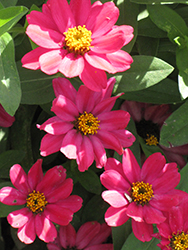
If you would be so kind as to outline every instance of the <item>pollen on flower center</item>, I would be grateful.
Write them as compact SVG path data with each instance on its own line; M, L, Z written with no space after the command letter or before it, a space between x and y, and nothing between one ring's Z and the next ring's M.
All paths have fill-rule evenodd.
M152 184L151 186L149 183L145 183L142 181L140 182L132 183L132 191L131 196L132 194L132 200L138 204L144 205L148 203L154 195L153 194Z
M154 146L158 145L159 142L158 142L157 138L153 135L151 135L147 134L147 138L145 139L146 143L146 144L151 146L152 145L156 145Z
M27 207L34 213L38 213L43 211L45 207L48 202L47 202L43 193L40 193L38 190L36 193L35 189L33 192L29 194L27 200L26 198L27 203Z
M170 242L169 246L170 246L172 250L184 250L188 249L188 234L186 234L183 232L175 234L173 233L171 240L170 238Z
M74 123L75 128L80 132L85 135L89 134L93 135L93 134L97 133L97 132L100 128L99 129L99 124L100 122L97 117L95 117L92 113L88 113L85 111L84 113L80 115Z
M86 28L85 29L85 25L76 27L73 28L69 28L67 32L64 32L65 38L65 47L70 53L74 52L76 54L84 55L86 52L90 50L91 43L92 39L91 38L92 32Z

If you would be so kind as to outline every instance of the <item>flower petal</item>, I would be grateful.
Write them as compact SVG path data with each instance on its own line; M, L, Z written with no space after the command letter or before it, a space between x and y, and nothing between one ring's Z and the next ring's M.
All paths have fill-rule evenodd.
M123 129L121 130L122 129L113 131L114 134L118 139L123 147L128 147L132 146L133 143L136 139L134 135L130 132L127 130Z
M82 206L82 202L83 202L82 198L76 195L72 195L63 200L58 201L56 204L61 207L64 208L71 210L73 213L77 212Z
M116 226L120 226L124 224L129 218L126 214L127 206L126 207L120 208L109 207L106 212L105 215L105 220L108 225L113 227Z
M157 209L158 209L162 211L168 211L170 210L172 206L176 206L179 202L179 200L178 193L174 192L170 193L164 194L154 194L154 197L149 201L150 205Z
M132 26L126 25L115 26L117 25L113 26L112 30L121 30L124 34L124 36L125 40L124 45L128 44L132 39L134 36L133 34L134 30Z
M148 224L144 222L139 222L132 220L132 226L133 232L137 239L138 239L143 242L148 241L150 241L152 238L153 230L153 226L150 224Z
M98 244L100 244L105 245L101 243L106 242L107 238L111 235L112 229L111 231L111 227L110 227L105 223L104 223L100 225L100 230L94 238L92 239L88 245L88 247L91 246ZM111 249L113 250L113 248Z
M2 187L4 188L0 189L0 200L3 204L10 205L22 205L26 203L27 194L24 194L14 188L10 187Z
M28 182L31 189L31 190L35 190L36 187L39 182L43 179L42 164L42 159L39 159L31 168L28 173Z
M102 198L107 202L113 207L118 208L125 206L129 203L123 194L115 190L107 190L102 193Z
M64 249L72 248L75 247L76 239L76 232L74 228L71 224L66 225L68 226L60 226L59 233L59 237L61 245Z
M33 215L33 214L29 209L25 207L26 208L22 208L22 209L11 212L7 217L7 219L10 225L15 228L19 228L25 225L30 219Z
M158 224L163 223L166 219L166 218L161 211L157 209L152 207L153 206L144 205L143 211L144 215L143 216L146 223L151 224Z
M47 218L42 214L37 214L35 217L35 223L36 233L39 238L40 239L46 242L50 242L54 241L57 236L57 231L53 223Z
M10 170L10 178L13 185L21 192L25 194L28 194L29 188L30 190L28 183L28 179L26 174L22 167L18 164L16 164L12 166Z
M138 222L142 222L144 221L143 216L143 207L140 205L138 205L134 202L132 202L132 204L131 202L127 208L126 214L133 219Z
M29 221L22 227L18 229L18 234L17 232L18 238L21 240L19 241L26 243L24 244L29 244L33 243L36 237L35 227L34 218L35 217L31 217Z
M70 3L70 8L72 12L75 19L76 25L76 26L81 25L81 26L85 25L85 23L89 15L91 7L91 2L87 0L79 0L79 2L76 0L71 0Z

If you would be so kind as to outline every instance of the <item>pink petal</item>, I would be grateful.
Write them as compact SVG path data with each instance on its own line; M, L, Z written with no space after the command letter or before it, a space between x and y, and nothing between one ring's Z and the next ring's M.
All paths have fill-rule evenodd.
M76 159L77 157L77 150L80 146L82 142L82 135L79 133L74 129L73 129L67 133L64 138L61 146L60 150L67 158L72 159Z
M78 168L80 172L84 172L86 170L90 167L94 160L94 157L93 146L90 140L87 136L83 136L82 144L81 145L77 147L77 160Z
M153 226L150 224L148 224L144 222L137 222L133 220L132 221L132 226L133 232L137 239L138 239L143 242L148 241L150 241L152 238L153 230Z
M73 14L74 18L75 18L76 26L81 25L81 26L85 25L85 23L89 15L89 14L91 7L91 2L87 0L79 0L79 2L76 0L71 0L70 3L70 8Z
M54 244L52 243L48 243L47 246L48 250L60 250L63 248L61 246L57 246L54 242Z
M108 157L107 162L104 168L106 169L104 170L114 170L118 172L122 177L124 177L125 180L126 178L124 174L122 169L122 165L121 162L120 162L114 158L109 158Z
M101 182L107 189L119 191L120 193L124 193L131 188L130 185L123 177L120 173L112 169L111 170L107 170L101 174L100 179Z
M28 192L30 188L28 184L28 181L27 176L25 172L22 167L18 164L16 164L12 166L10 170L10 178L12 183L18 190L24 194L28 194Z
M33 215L33 213L27 208L22 208L22 209L11 212L7 217L7 219L10 225L15 228L19 228L25 225L30 219Z
M42 54L49 52L49 50L45 48L39 47L37 47L37 48L24 55L22 59L21 58L22 66L29 69L36 70L40 68L40 66L39 59Z
M95 159L97 159L97 160L102 167L105 166L105 165L107 161L106 151L105 150L103 145L100 140L96 137L91 135L90 138L91 143L92 141L93 148Z
M116 70L116 72L122 72L128 70L130 68L130 64L134 63L133 62L133 60L131 56L126 52L122 50L120 50L115 52L114 52L106 55L106 56L108 60Z
M159 231L160 235L166 238L170 238L168 237L172 235L172 230L171 232L170 226L168 221L165 221L165 222L158 225L157 226L157 227Z
M65 78L57 77L59 78L55 78L51 81L53 82L53 87L56 98L58 95L62 95L69 99L73 102L75 102L76 97L77 93L76 89L73 86L69 80Z
M103 35L111 29L116 22L118 18L119 14L119 10L118 9L113 2L107 2L102 5L98 5L92 8L88 19L86 22L86 28L92 31L92 38L101 36Z
M68 197L71 193L73 189L73 180L69 178L65 180L60 186L56 188L51 192L47 195L47 198L46 196L48 202L51 203L55 203L60 200L62 200Z
M126 214L127 207L121 208L119 208L109 207L106 212L105 215L105 219L106 223L110 226L120 226L124 224L129 218Z
M169 214L169 224L172 231L172 232L176 234L178 232L180 232L184 230L184 226L185 220L182 215L183 215L181 208L177 207L172 207L172 208Z
M100 224L98 222L94 221L90 222L87 222L82 225L79 229L77 233L76 240L76 247L79 249L84 249L90 242L93 238L100 230Z
M73 212L70 210L59 206L55 204L48 204L43 212L44 216L46 216L48 220L49 220L57 224L62 225L64 226L69 224L73 217Z
M53 223L47 218L42 214L37 214L35 217L35 223L36 233L39 238L40 239L46 242L50 242L54 241L57 236L57 231Z
M75 246L76 240L76 232L74 228L71 224L66 225L68 226L60 226L59 235L61 246L65 249L69 248L73 248Z
M58 32L53 30L47 29L44 28L34 24L30 24L27 28L26 33L36 44L44 48L51 49L49 48L58 49L62 47L62 45L63 35Z
M120 30L124 33L124 38L125 40L124 45L128 44L132 39L134 36L133 34L134 30L132 26L126 25L122 25L118 26L115 26L111 29L113 30L117 30L115 29Z
M100 225L100 230L97 234L90 242L88 245L89 246L90 246L103 243L104 241L105 243L107 239L111 234L112 232L111 227L110 227L105 223L104 223Z
M112 77L108 79L107 83L107 87L106 88L102 90L102 99L107 99L105 98L111 97L111 96L115 82L116 82L116 79L113 77Z
M179 200L178 194L174 193L170 194L166 193L168 194L154 194L154 197L149 201L150 205L159 210L164 211L168 211L173 207L171 206L176 206L178 204Z
M128 112L121 110L115 110L113 111L102 113L98 115L98 119L100 120L100 127L101 129L110 131L122 129L126 128L127 125L130 119L130 116Z
M138 164L136 159L131 150L127 148L124 151L122 162L123 169L124 173L128 180L132 183L140 180L140 174L141 170L139 165Z
M106 57L105 55L101 54L95 54L91 52L84 54L84 56L86 61L92 66L98 69L106 71L109 73L110 73L114 74L116 71L114 67L110 63Z
M59 151L64 137L64 135L56 135L58 136L54 135L47 134L42 138L40 148L41 153L40 153L42 156L46 156L54 153Z
M91 246L84 248L84 250L113 250L113 244L108 243L106 244L102 244Z
M160 210L156 209L151 206L147 205L144 205L143 210L144 215L143 216L146 223L151 224L158 224L163 223L166 219L166 218Z
M123 153L123 149L122 146L119 141L118 138L115 137L113 133L113 132L102 130L103 131L98 130L98 134L97 132L96 136L103 144L105 148L112 149L116 151L117 151L117 153L121 155Z
M3 204L10 205L22 205L26 203L27 194L24 194L14 188L10 187L2 187L4 188L0 189L0 200Z
M124 195L121 193L115 190L107 190L102 193L102 198L107 202L113 207L118 208L125 206L129 203L126 199Z
M62 59L65 55L66 54L65 50L55 49L54 49L50 51L42 54L39 59L40 67L43 72L49 75L51 75L57 73L59 70L60 65L62 61Z
M13 122L15 121L15 117L9 115L5 110L1 104L0 105L0 127L8 127L12 126Z
M75 54L73 53L68 53L68 54L64 56L59 67L59 71L67 77L71 77L69 78L75 77L81 74L84 68L84 61L83 56L79 55L75 56Z
M106 88L107 84L107 77L104 71L96 68L92 66L85 61L85 66L82 72L79 76L82 81L86 86L87 87L92 90L98 92L105 88Z
M43 179L42 164L42 159L39 159L31 168L28 173L28 183L31 189L31 190L35 190L36 187L39 182Z
M37 191L44 193L45 195L46 196L64 182L66 177L66 169L64 168L60 165L58 165L48 170L40 183L37 185L36 190Z
M144 163L142 167L141 176L142 179L150 183L161 175L162 175L162 170L164 166L166 163L165 157L160 153L157 152L149 156Z
M67 1L65 0L59 0L53 1L55 0L49 0L48 3L49 1L50 8L52 15L53 18L60 31L63 33L70 27L76 26L75 25L75 23L74 18Z
M63 207L70 210L74 213L78 211L82 206L82 202L83 202L82 198L76 195L72 195L63 200L58 201L56 204L61 207Z
M21 240L19 241L26 243L24 244L29 244L33 243L36 237L35 227L34 218L35 217L31 217L29 221L22 227L18 229L18 234L17 232L18 238Z
M117 130L113 131L113 133L118 139L123 147L128 147L132 146L133 143L136 139L134 135L130 132L127 130L123 129L121 130Z
M51 110L52 111L61 119L64 121L74 121L76 117L80 116L76 106L72 101L65 97L61 95L59 95L55 100L54 98L53 104Z
M122 110L124 110L130 113L131 116L134 121L139 122L142 118L143 114L142 109L143 111L143 107L144 106L140 105L140 103L133 101L124 101L120 108Z
M132 202L132 204L131 202L127 208L126 214L133 219L138 222L142 222L144 221L143 218L143 207L140 205L138 205L134 202Z

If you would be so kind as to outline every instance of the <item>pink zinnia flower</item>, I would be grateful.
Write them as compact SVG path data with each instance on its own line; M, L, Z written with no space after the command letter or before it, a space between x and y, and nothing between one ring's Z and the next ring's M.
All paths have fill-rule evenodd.
M56 115L37 127L49 133L42 138L40 149L43 157L51 154L60 150L68 159L76 159L79 170L82 171L86 171L95 159L98 167L104 166L107 160L105 148L112 149L121 154L123 153L123 147L130 147L135 140L135 138L130 132L125 129L130 119L130 116L128 112L121 110L111 111L112 108L118 96L110 97L115 82L115 78L110 78L105 89L101 92L94 92L83 85L76 91L69 81L64 78L58 78L53 80L53 86L56 98L53 102L51 109Z
M93 250L113 250L113 244L109 243L105 243L103 244L101 243L105 242L110 235L111 233L111 228L106 225L106 223L101 224L96 221L91 221L93 222L87 222L81 226L77 232L75 231L74 227L70 224L66 226L61 226L60 229L58 238L56 238L55 242L47 244L47 248L50 250L55 250L72 249Z
M140 241L151 241L153 230L152 224L158 224L164 222L166 218L163 213L163 211L168 211L173 206L178 204L179 200L178 195L181 195L182 191L174 189L180 181L180 176L176 163L170 163L166 164L165 157L160 153L155 153L148 157L141 169L130 149L126 149L123 155L122 164L114 158L109 158L105 167L104 173L100 176L101 182L108 190L103 192L102 195L103 199L111 205L107 210L105 214L105 220L109 226L119 226L125 223L130 218L132 218L132 228L135 235Z
M4 109L2 105L0 103L0 127L8 127L12 126L12 125L15 120L14 116L10 116Z
M66 179L66 170L61 166L56 166L46 172L45 176L43 176L42 167L42 161L40 158L32 167L29 171L27 176L22 167L18 164L13 165L10 170L10 178L15 188L11 187L3 187L0 191L0 201L7 205L26 205L22 209L11 212L6 218L13 228L19 228L17 234L19 239L26 244L32 243L35 239L36 235L42 240L46 242L52 242L57 236L57 232L53 222L63 226L68 225L72 218L74 213L80 209L82 205L82 199L76 195L70 195L73 188L73 182L71 178Z
M170 213L166 213L166 217L167 217L166 221L158 225L157 226L159 232L153 235L155 237L159 239L160 239L160 243L156 245L158 246L163 250L184 250L188 249L188 200L186 196L182 201L179 206L173 207L172 208L169 212Z
M130 68L130 65L133 61L131 56L126 52L120 49L125 45L129 43L133 37L133 28L127 25L117 26L114 25L118 19L119 11L113 2L107 2L103 4L98 0L92 6L90 0L71 0L69 5L66 0L49 0L42 6L42 13L37 11L33 11L26 17L29 24L26 33L39 47L28 53L22 59L23 67L35 70L40 68L45 73L50 75L59 72L70 78L78 76L87 87L95 91L99 91L106 87L107 78L105 72L111 73L122 72Z
M159 105L155 105L147 103L143 103L132 101L126 101L122 104L121 109L129 112L135 123L137 130L138 135L143 138L147 145L151 145L158 146L164 153L169 162L175 162L182 168L187 164L183 156L188 154L188 144L183 145L175 147L173 147L170 145L167 147L160 145L160 131L162 127L165 123L165 121L171 114L170 110L170 106L166 104Z

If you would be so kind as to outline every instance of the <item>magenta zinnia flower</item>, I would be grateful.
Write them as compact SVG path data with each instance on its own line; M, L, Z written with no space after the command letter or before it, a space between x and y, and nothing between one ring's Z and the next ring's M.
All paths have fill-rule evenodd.
M12 126L12 125L15 120L14 116L10 116L4 109L2 105L0 103L0 127L8 127Z
M22 59L22 63L24 67L35 70L40 68L45 73L50 75L59 72L70 78L78 76L87 87L95 91L99 91L106 87L106 83L107 79L104 71L111 73L121 72L130 68L130 65L133 61L131 56L126 52L120 49L125 45L130 42L133 37L133 28L127 25L117 26L114 25L118 19L119 11L113 2L107 2L103 4L98 1L91 5L90 0L71 0L69 5L66 0L49 0L42 6L42 13L37 11L33 11L26 17L29 24L26 33L39 47L28 53Z
M75 231L74 227L70 224L66 226L61 226L60 229L58 238L56 238L55 242L47 244L48 249L51 250L76 249L89 250L113 250L113 244L108 243L104 243L110 235L111 233L111 228L106 225L106 223L101 224L96 221L90 221L92 222L87 222L81 226L77 232Z
M135 123L137 130L138 135L142 137L147 145L153 146L151 145L158 146L162 150L169 162L175 162L182 168L187 164L183 156L188 154L188 144L182 145L173 148L171 144L167 147L160 145L160 131L162 127L165 123L165 121L171 114L170 110L170 106L168 104L156 105L151 104L147 103L143 103L132 101L126 101L122 104L121 109L129 112Z
M108 190L103 192L102 195L103 199L111 205L107 210L105 214L105 220L109 226L119 226L125 223L130 218L132 218L132 228L135 235L140 241L151 241L153 230L152 224L158 224L164 222L166 219L162 211L168 211L173 206L178 204L179 200L178 194L179 196L182 191L174 189L180 181L180 176L176 163L170 163L166 164L165 157L160 153L155 153L148 157L141 169L130 149L124 151L122 164L113 158L109 158L105 167L105 171L100 178L102 183Z
M188 200L186 196L182 201L179 206L173 207L172 208L169 212L170 213L166 213L166 217L167 217L166 221L158 225L157 226L159 232L154 235L153 236L159 239L160 239L160 243L157 245L163 250L184 250L188 249Z
M53 86L56 98L53 102L51 110L57 115L49 119L41 125L37 125L40 129L45 131L48 133L42 139L40 148L42 156L46 156L51 154L60 150L68 159L76 159L79 170L82 171L86 171L95 159L98 167L104 166L107 160L106 155L105 148L112 149L121 154L123 153L123 147L130 147L135 140L135 138L130 132L125 129L130 119L130 116L128 112L121 110L111 111L112 108L118 96L110 97L115 82L115 78L110 78L107 84L107 88L100 92L94 92L83 85L76 91L69 81L64 78L58 78L53 80Z
M56 166L46 172L45 176L43 176L42 167L42 161L40 158L32 167L29 171L27 176L22 167L18 164L13 165L10 170L10 178L15 188L11 187L3 187L0 191L0 201L7 205L26 205L22 209L11 212L6 218L13 228L19 228L17 233L20 240L26 244L32 243L35 239L36 235L42 240L46 242L52 242L57 236L57 232L53 222L57 224L65 226L72 220L73 214L81 208L82 204L82 199L76 195L70 195L73 188L73 182L71 178L66 179L66 170L61 166Z

